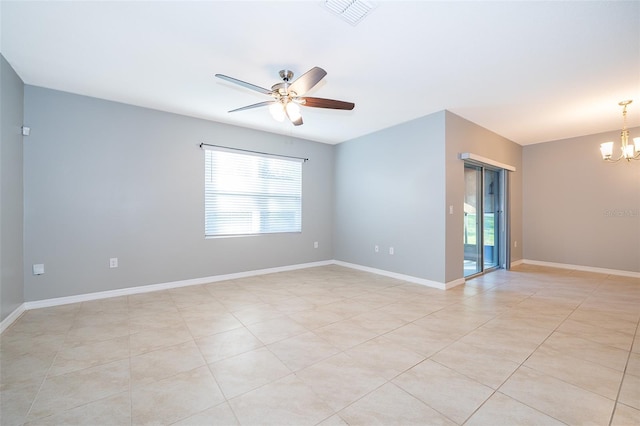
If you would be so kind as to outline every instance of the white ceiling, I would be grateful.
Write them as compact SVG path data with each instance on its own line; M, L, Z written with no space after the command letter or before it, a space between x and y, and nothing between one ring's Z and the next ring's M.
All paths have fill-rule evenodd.
M622 126L620 100L635 99L629 110L629 127L640 125L640 1L494 2L376 1L377 8L354 27L322 7L323 1L102 1L1 1L1 52L25 83L329 143L337 143L445 109L523 145L618 129ZM323 67L329 74L308 95L356 102L354 111L337 111L303 107L304 126L275 122L265 107L228 114L227 110L269 99L265 96L213 77L218 72L267 88L279 81L278 70L291 69L298 76L314 66Z

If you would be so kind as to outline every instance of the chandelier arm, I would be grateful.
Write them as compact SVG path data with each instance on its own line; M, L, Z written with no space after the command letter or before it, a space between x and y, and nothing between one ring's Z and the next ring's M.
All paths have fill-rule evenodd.
M615 159L613 159L613 142L606 142L601 144L601 148L602 160L615 163L623 159L627 160L628 163L632 160L640 160L640 150L635 137L633 143L629 145L629 130L627 126L627 106L632 103L632 99L619 102L619 105L623 107L622 113L623 117L623 126L620 135L620 141L622 153Z
M616 163L620 161L620 160L624 158L624 156L621 156L616 159L615 160L609 157L609 158L602 159L607 162Z

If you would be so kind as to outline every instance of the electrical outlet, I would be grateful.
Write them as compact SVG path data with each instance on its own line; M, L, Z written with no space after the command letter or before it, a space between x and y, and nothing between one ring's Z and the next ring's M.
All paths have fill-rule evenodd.
M110 258L109 263L109 267L112 268L117 268L118 266L118 258Z
M380 246L376 245L374 247L374 252L377 253L379 252L379 247Z
M518 242L516 241L514 241L514 247L517 247L518 246Z
M32 268L33 274L34 275L40 275L44 274L44 264L33 264Z
M314 248L316 248L316 250L319 246L319 244L316 240L314 243Z
M389 247L389 253L390 255L394 255L394 247Z

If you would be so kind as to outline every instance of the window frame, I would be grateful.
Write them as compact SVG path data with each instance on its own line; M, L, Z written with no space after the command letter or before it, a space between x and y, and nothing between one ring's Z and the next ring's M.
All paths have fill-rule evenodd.
M204 233L206 239L253 236L288 233L293 234L302 232L302 218L303 204L302 199L303 175L302 164L307 159L215 146L205 147L201 145L204 149L205 182L204 195ZM215 216L231 215L221 222L216 222ZM244 215L244 220L233 220L239 215ZM270 220L269 215L275 215Z

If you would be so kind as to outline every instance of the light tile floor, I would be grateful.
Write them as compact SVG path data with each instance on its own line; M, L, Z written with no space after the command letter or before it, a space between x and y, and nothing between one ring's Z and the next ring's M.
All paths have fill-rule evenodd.
M445 292L336 265L28 311L0 336L0 423L4 425L131 425L154 424L197 425L412 425L584 425L640 425L640 279L522 265L511 271L496 271Z

